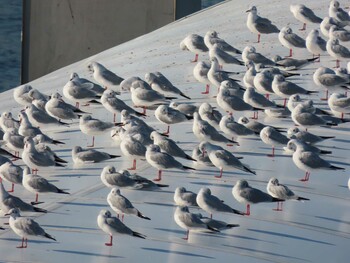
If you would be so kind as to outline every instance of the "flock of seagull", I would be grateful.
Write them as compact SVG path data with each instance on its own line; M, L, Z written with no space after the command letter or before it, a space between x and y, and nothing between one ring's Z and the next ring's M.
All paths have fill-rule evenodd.
M308 181L311 172L318 170L344 170L320 156L332 153L316 146L320 142L334 138L334 136L320 136L309 132L306 128L338 126L350 120L343 117L350 112L350 99L344 94L350 87L350 63L348 69L340 68L335 70L321 66L313 74L314 84L327 90L326 97L330 110L316 108L310 96L320 90L308 90L288 79L293 76L300 76L299 69L320 60L320 56L327 53L338 61L347 61L350 57L350 51L339 42L350 41L350 32L346 28L350 23L350 16L340 7L339 2L332 0L329 6L329 17L322 19L304 5L291 5L290 9L295 18L303 23L301 30L306 30L306 24L320 24L320 29L327 41L322 38L316 29L311 30L305 39L294 33L289 26L280 29L269 20L259 16L255 5L248 10L247 27L252 32L258 34L258 44L261 40L261 34L277 34L281 44L290 50L289 57L277 56L271 59L256 51L255 47L247 46L241 51L220 38L216 31L208 31L204 37L192 33L180 42L180 48L195 53L193 75L196 80L207 86L203 94L213 93L210 88L217 88L216 105L205 102L200 105L191 103L191 98L182 91L160 72L146 73L143 81L140 77L122 78L97 62L89 62L88 68L97 84L74 73L63 88L63 97L57 92L49 96L26 84L14 89L14 100L24 108L18 115L19 121L9 112L2 113L0 119L2 143L0 162L0 177L13 185L8 192L0 182L0 208L3 213L10 216L9 223L12 230L23 239L20 248L27 247L27 236L40 236L56 240L31 218L21 217L21 213L31 212L46 213L45 209L39 208L38 193L70 194L56 186L43 176L36 174L44 167L64 167L67 162L58 156L48 145L64 144L42 132L49 126L59 126L69 130L69 120L79 120L80 132L93 137L91 147L95 147L95 137L109 134L111 140L118 142L123 157L131 158L132 166L129 170L137 170L137 161L146 160L148 164L158 170L158 176L153 180L108 165L101 171L101 182L111 189L106 201L118 217L113 216L109 210L101 210L97 218L97 225L111 237L106 246L113 246L113 236L121 234L144 238L143 234L135 232L124 224L124 214L136 216L146 220L151 220L140 211L121 193L121 189L156 191L169 186L161 183L163 171L168 169L197 170L198 165L216 167L220 173L216 177L221 178L226 170L238 170L255 175L256 171L229 150L231 146L238 145L237 138L258 136L266 144L272 146L272 158L275 153L275 147L281 147L290 154L295 165L306 173L302 181ZM305 201L310 199L299 196L276 178L270 178L265 192L251 186L244 179L238 180L232 189L233 198L247 206L245 213L227 205L208 188L203 188L196 194L179 185L174 192L174 200L177 206L174 216L175 223L187 230L186 240L190 231L218 232L225 229L239 226L213 219L212 213L231 213L243 216L250 216L250 205L265 202L278 202L275 210L282 211L282 201L291 200ZM193 133L200 142L189 156L170 136L181 127L174 124L193 121ZM103 151L75 146L72 150L72 161L77 164L95 163L121 157ZM261 111L268 116L280 118L291 118L295 125L287 129L267 125L257 120ZM28 203L13 194L15 183L36 195L35 201ZM115 115L111 122L94 118L90 112L100 105ZM145 122L154 109L154 117L167 127L166 132L159 132ZM292 58L294 48L306 48L314 57L309 59L298 59ZM223 67L229 64L246 69L240 85L240 72L224 71ZM236 122L232 113L253 111L253 118L241 117ZM130 92L133 107L118 97L121 92ZM198 207L209 213L210 217L190 212L189 208ZM198 61L200 53L209 54L210 62ZM196 168L184 165L181 160L194 162ZM271 96L285 100L283 105L272 100ZM14 163L20 159L25 164L24 168ZM189 100L182 103L175 100L179 97ZM121 122L116 122L117 113L121 116ZM64 99L76 104L69 104Z

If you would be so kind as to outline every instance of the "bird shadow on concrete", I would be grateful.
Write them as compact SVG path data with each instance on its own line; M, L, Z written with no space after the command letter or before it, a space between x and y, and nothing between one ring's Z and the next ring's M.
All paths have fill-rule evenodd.
M82 251L66 250L53 250L51 251L57 252L70 254L74 254L86 256L102 257L107 258L114 258L112 259L120 258L124 258L124 257L112 255L104 254L95 253Z
M154 252L158 252L162 253L173 254L179 255L188 256L199 258L214 259L214 257L206 256L198 254L191 253L187 252L173 250L161 249L153 248L141 247L141 249Z

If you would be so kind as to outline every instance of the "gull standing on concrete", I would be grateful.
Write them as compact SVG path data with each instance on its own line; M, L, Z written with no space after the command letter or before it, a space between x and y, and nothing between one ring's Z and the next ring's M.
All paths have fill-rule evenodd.
M327 42L326 48L329 55L336 59L336 67L339 68L340 66L340 60L345 60L350 58L350 50L346 47L342 45L339 44L339 40L338 39L330 38Z
M199 115L198 113L194 113L193 129L192 130L195 136L201 141L205 141L221 143L235 143L237 144L238 143L234 141L227 138L221 134L212 126L207 122L202 120Z
M224 51L236 54L242 54L242 52L231 45L229 44L224 40L219 37L217 32L213 30L211 30L206 33L204 37L204 42L205 44L209 49L213 47L214 44L217 44L219 48L223 50Z
M34 202L34 203L38 203L38 197L39 193L52 193L65 194L69 194L69 193L59 188L52 184L46 179L38 175L30 173L30 169L26 166L23 171L23 187L30 192L34 193L36 194L36 198Z
M24 146L24 139L25 137L18 134L16 129L14 128L10 128L4 133L3 138L3 139L5 143L8 148L14 151L14 155L17 157L19 157L19 152L23 150Z
M146 83L145 81L144 81L140 78L136 76L131 76L133 77L130 77L126 79L125 79L120 83L120 87L122 91L129 91L133 82L138 81L140 81Z
M237 81L235 80L230 78L229 74L227 72L223 71L220 70L220 66L217 58L216 57L212 57L210 58L211 64L210 68L207 74L208 79L212 85L213 84L215 87L219 88L222 82L226 80L228 80Z
M241 137L254 135L257 134L253 131L249 129L242 124L235 122L233 116L223 116L219 124L221 131L222 131L227 135L233 138L232 139L233 141L235 137Z
M133 159L133 166L127 169L132 170L136 170L136 164L137 160L146 158L145 157L146 151L147 150L145 145L131 136L133 135L128 135L127 132L122 129L121 129L119 133L121 139L120 148L123 154L124 155L128 157Z
M117 97L117 93L112 90L111 90L106 89L103 93L101 97L101 102L104 107L109 111L114 114L114 118L113 120L115 123L116 119L116 114L119 113L123 110L127 110L130 114L134 114L138 116L145 116L145 114L136 111L125 103L124 101L118 98Z
M32 98L28 96L28 92L33 89L31 85L26 84L21 86L20 86L14 89L13 94L13 96L16 102L21 105L23 106L27 106L27 105L31 104L32 100Z
M167 124L167 131L162 134L166 134L165 135L169 134L170 130L170 125L182 122L193 119L193 117L189 116L186 115L181 112L166 105L160 105L155 111L155 115L156 119L162 123Z
M74 163L79 164L95 163L102 162L107 160L117 158L122 156L119 155L112 155L108 153L99 151L92 149L83 149L82 147L78 146L74 146L72 150L72 158Z
M320 155L323 154L333 154L331 153L333 152L329 151L322 150L316 147L301 140L295 139L291 139L284 148L285 152L286 152L292 155L294 152L296 148L295 149L295 145L299 145L302 150L303 151L307 151L314 152Z
M294 33L293 32L291 28L287 26L288 27L283 27L279 33L279 35L278 37L281 44L290 50L289 57L292 57L293 53L293 48L306 48L305 40L299 36Z
M287 134L288 138L293 139L297 139L305 142L311 144L316 144L325 140L335 138L335 136L319 136L306 131L302 131L298 128L297 127L293 127L288 129Z
M299 180L304 182L309 180L310 175L312 171L320 170L345 170L345 168L334 166L332 164L325 160L321 158L320 157L317 153L308 151L303 151L301 146L300 146L296 144L292 144L296 147L294 147L295 151L293 154L293 161L296 166L300 169L304 171L305 171L305 177Z
M255 70L255 65L252 61L248 61L246 64L247 69L244 75L243 80L244 85L246 88L250 87L254 87L254 79L257 73L256 68Z
M335 0L332 0L329 5L329 16L333 18L340 23L343 27L347 25L350 25L350 15L346 11L341 8L339 2Z
M49 156L44 153L41 153L37 151L35 147L34 142L31 137L25 137L25 141L24 149L22 155L22 159L24 163L34 171L38 171L38 168L43 167L56 166L60 167L64 167L66 166L54 160Z
M95 135L100 135L105 133L109 131L114 127L120 125L119 123L105 122L98 119L92 118L92 116L90 115L85 115L80 118L79 125L80 130L85 134L93 136L92 143L93 144L87 147L94 147Z
M0 166L0 181L3 180L4 180L11 183L12 184L12 188L7 192L14 192L14 184L22 184L22 180L23 178L22 173L23 175L23 169L19 166L15 165L11 162L6 162Z
M319 36L319 31L315 29L314 29L310 31L306 38L306 47L309 52L313 54L313 57L318 57L318 62L320 62L320 55L327 51L326 47L327 43L324 39Z
M124 79L120 77L111 71L109 70L99 63L95 62L91 62L87 66L89 71L93 73L93 76L96 81L100 84L107 89L107 88L111 88L113 86L118 86Z
M199 53L203 53L208 51L208 47L205 45L203 37L199 35L195 34L191 34L187 36L180 42L180 48L183 50L188 50L196 54L194 60L191 60L191 62L197 62Z
M205 223L209 226L216 229L221 231L222 230L230 229L235 227L239 227L241 225L237 224L229 224L223 221L212 219L213 218L204 217L200 214L198 214L199 218Z
M102 95L102 93L106 90L103 87L95 83L90 81L90 80L84 78L80 78L78 74L74 72L70 74L70 81L76 81L82 84L87 83L91 84L91 90L93 90L98 95Z
M279 132L273 128L268 126L268 127L263 128L260 133L260 137L261 139L265 144L272 145L272 155L268 154L269 157L274 157L275 155L275 146L285 145L288 143L289 139L284 135Z
M277 66L278 66L282 67L287 70L295 70L300 69L310 64L316 60L319 58L317 57L316 57L308 59L297 59L286 57L288 58L282 58L281 56L277 55L273 58L273 59Z
M201 188L198 193L196 199L198 206L205 211L210 214L211 219L212 218L212 214L216 212L219 212L232 213L240 215L244 215L244 213L238 210L232 208L224 203L222 200L215 196L211 194L211 190L208 188Z
M28 118L32 124L33 125L37 127L44 127L44 128L49 124L61 125L68 126L68 123L63 122L51 116L45 111L37 107L33 104L26 106L25 113L27 114Z
M145 190L158 190L161 188L165 187L169 187L169 185L161 184L154 183L154 182L148 179L137 174L131 174L126 170L124 170L124 175L130 178L135 182L139 184L142 184L142 189Z
M278 28L274 25L272 23L269 19L261 17L257 15L257 9L254 5L248 10L245 12L249 13L247 19L247 26L249 30L253 33L254 33L258 34L258 38L257 42L260 43L260 34L265 34L278 33L280 32Z
M41 208L35 207L31 204L25 202L21 199L8 193L5 189L1 181L0 183L0 207L3 213L7 213L13 208L17 208L22 212L36 212L47 213L47 211L46 210Z
M221 67L225 64L231 64L240 65L244 65L244 62L239 60L232 55L223 50L219 47L219 44L214 44L209 50L209 57L211 58L215 57L217 59L220 66Z
M20 123L19 121L14 119L11 112L3 112L0 117L0 126L3 131L6 132L7 129L12 128L19 129Z
M198 112L202 120L206 121L211 125L214 127L218 127L219 125L219 123L222 117L222 114L218 111L213 108L209 103L205 102L200 105Z
M188 207L186 206L178 206L175 211L174 215L174 219L177 224L178 225L182 228L187 230L186 236L183 240L188 240L190 231L205 232L220 232L220 231L216 229L211 227L207 224L203 222L198 214L190 213Z
M207 76L211 66L210 64L202 61L199 61L193 69L193 75L196 80L206 85L206 88L204 92L201 93L203 94L208 94L209 92L210 85L211 83Z
M245 215L249 216L250 214L250 206L251 204L255 204L263 202L281 202L285 200L277 198L276 198L258 189L251 187L246 180L238 180L234 186L232 190L233 197L239 202L245 204L246 204L246 210L247 208Z
M169 106L170 107L179 111L186 115L191 116L193 116L194 112L198 112L198 106L192 104L184 103L171 102Z
M291 116L294 123L298 125L302 126L306 128L316 126L336 126L337 124L331 121L328 121L323 118L318 116L315 114L308 112L303 109L304 106L302 104L298 104L294 109Z
M216 99L217 103L223 110L228 112L232 115L234 111L248 111L253 110L253 107L247 103L242 99L236 96L230 94L230 92L227 86L220 86L219 92Z
M81 102L82 103L96 102L96 99L99 99L100 97L95 91L91 90L92 86L94 86L90 83L81 83L77 81L68 81L63 88L63 94L67 99L76 103L76 107L79 108Z
M231 169L233 168L238 169L245 172L250 173L255 175L256 173L249 168L248 166L241 163L238 158L236 158L233 154L219 146L218 146L205 141L200 144L199 148L200 148L202 152L205 151L207 152L210 160L214 165L216 167L220 169L220 175L218 176L214 176L217 178L221 178L223 174L224 169Z
M256 48L252 46L246 46L243 50L242 55L242 59L245 63L246 64L250 61L254 63L255 64L259 64L270 65L274 66L275 64L275 62L262 55L261 53L256 52Z
M241 117L238 119L238 123L243 125L247 128L251 130L256 134L260 134L261 130L266 127L268 126L264 124L254 120L250 120L246 117ZM278 131L282 131L284 130L283 128L273 127L274 129Z
M311 199L301 197L297 195L285 185L279 183L279 181L277 178L271 177L267 185L267 190L268 194L275 198L286 200L307 201ZM272 210L278 211L282 211L283 210L282 206L284 202L277 202L277 208Z
M145 74L145 78L146 82L150 85L152 89L166 96L169 95L169 96L174 95L179 95L185 98L190 100L191 98L187 96L180 90L171 83L163 74L159 72L154 72L156 73L147 73Z
M22 237L22 242L21 246L16 247L19 248L27 248L28 236L40 236L56 241L56 239L49 234L45 232L45 231L37 222L32 219L26 218L21 217L19 209L15 208L13 208L4 215L6 216L10 216L9 223L9 224L11 228L18 236Z
M66 120L67 119L69 120L74 119L78 119L78 118L83 115L80 115L86 113L75 107L74 106L67 103L62 100L62 96L58 93L54 93L49 100L45 105L45 109L47 113L51 116L60 120L62 119Z
M176 205L179 206L193 206L198 207L197 200L196 202L197 195L196 193L189 191L187 191L185 187L178 187L175 189L174 196L174 200Z
M350 41L350 32L343 28L340 28L334 25L332 25L329 30L329 38L339 39L340 41L345 42Z
M110 188L117 187L125 188L129 189L134 190L142 189L143 187L142 183L139 183L135 181L129 177L129 172L126 170L120 170L118 173L115 168L115 167L109 165L105 167L104 167L102 171L100 176L101 180L106 186Z
M149 164L153 167L157 169L158 169L158 178L154 179L154 181L160 181L161 179L162 174L162 170L176 168L176 169L185 170L196 170L196 169L186 166L183 165L172 157L172 156L167 153L162 152L160 151L160 147L157 145L151 144L153 145L148 146L147 148L146 155L146 159Z
M109 243L105 243L106 246L112 246L113 244L113 236L116 235L127 235L145 239L146 236L137 232L133 231L125 225L116 217L112 216L110 211L106 210L101 210L97 218L97 223L100 228L106 233L110 235L110 239Z
M253 81L254 85L253 85L260 94L266 95L267 98L269 98L269 95L274 93L272 89L272 86L273 76L271 72L266 70L264 70L256 74Z
M202 152L199 146L197 146L193 149L192 154L192 158L196 160L197 161L196 164L201 164L212 167L213 166L214 166L210 160L207 152Z
M163 136L157 132L155 131L153 131L150 136L153 141L153 143L159 146L161 150L165 151L167 153L172 156L181 158L193 161L197 161L185 153L174 141L169 138Z
M345 27L341 23L334 18L332 17L325 17L321 23L320 26L321 33L325 36L323 37L329 38L329 33L330 27L334 25L338 27Z
M330 108L333 112L341 113L341 118L343 118L345 112L346 113L350 113L350 98L345 96L345 95L338 93L334 93L329 97L328 102L328 104Z
M306 30L306 24L309 23L314 23L319 24L322 22L322 18L319 17L315 15L313 11L309 8L302 4L291 4L290 6L290 10L293 14L296 19L303 23L303 27L300 29L298 29L302 31Z
M116 188L112 188L110 192L107 197L107 201L111 208L118 214L118 219L120 213L122 218L121 222L122 221L123 223L124 215L124 214L137 216L138 217L143 218L141 219L151 220L150 218L144 215L132 205L132 204L126 197L122 195L120 189Z

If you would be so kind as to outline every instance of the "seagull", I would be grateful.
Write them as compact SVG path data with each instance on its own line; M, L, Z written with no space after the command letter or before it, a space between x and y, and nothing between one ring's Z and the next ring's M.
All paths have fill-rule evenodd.
M261 17L257 15L257 9L254 5L248 10L245 12L249 13L247 19L247 26L249 30L253 33L259 34L258 35L258 41L256 42L260 43L260 34L265 34L278 33L280 32L278 28L274 25L272 23L269 19Z
M178 206L175 211L174 215L174 219L177 224L182 228L187 230L186 238L182 238L187 241L189 237L189 231L210 232L220 232L220 231L216 229L211 227L207 224L203 222L198 214L190 213L187 206Z
M233 154L228 151L217 145L214 145L208 142L204 141L203 143L202 141L199 147L202 152L205 151L207 152L210 160L214 165L216 167L220 169L220 175L218 176L214 176L217 178L221 178L223 174L223 170L226 169L230 169L234 168L249 173L256 175L255 171L253 171L246 165L241 163L238 158L236 158Z
M12 208L16 208L20 210L22 212L35 212L46 213L48 212L44 209L36 207L31 204L25 202L21 199L8 193L5 189L1 181L0 183L0 207L3 213L8 213Z
M209 63L203 61L199 61L193 69L193 75L196 80L206 85L206 90L201 94L208 94L209 92L210 85L211 83L207 76L211 66Z
M294 123L301 126L308 128L308 127L317 126L336 126L337 124L331 121L327 121L327 120L312 113L308 112L305 111L302 104L298 104L294 109L291 116Z
M194 112L198 112L198 106L192 104L184 103L171 102L169 106L170 107L179 111L186 115L191 116L193 116Z
M118 214L118 218L119 218L119 214L122 214L122 223L124 218L124 214L130 215L134 215L143 219L150 220L152 220L150 218L144 215L132 205L132 204L126 197L122 195L120 189L116 188L112 188L110 192L107 197L107 201L111 208L113 210Z
M126 130L121 129L119 133L121 138L120 148L123 154L124 155L133 159L133 166L128 170L136 170L136 165L137 159L143 159L145 158L146 150L147 150L145 145L131 136L133 135L129 135L124 131Z
M309 91L292 82L285 80L285 77L281 75L275 75L272 82L272 89L276 95L282 98L284 98L284 107L286 106L287 98L295 94L304 94L309 95L314 93L318 93L318 91Z
M61 125L68 126L68 123L63 122L49 115L46 111L41 109L37 107L33 104L26 106L25 112L27 115L29 120L32 124L33 125L37 127L42 126L40 127L45 127L49 124Z
M227 205L221 200L217 197L211 194L211 190L208 188L201 188L198 193L196 199L198 206L205 211L210 214L212 219L212 214L215 212L219 212L232 213L240 215L244 215L244 213L235 209L234 209Z
M31 104L32 100L32 98L28 96L28 92L33 89L31 85L25 84L14 89L13 94L13 96L16 102L21 105L24 106Z
M247 128L251 130L256 134L260 134L261 130L266 127L268 126L264 124L254 120L250 120L246 117L241 117L238 119L238 123L243 125ZM285 130L282 128L276 127L272 127L276 130L280 132L283 131Z
M16 165L11 162L6 162L0 166L0 180L2 179L11 183L12 184L12 188L7 192L14 192L14 184L22 184L22 180L23 176L22 177L23 171L23 170L20 166Z
M246 127L242 124L235 122L233 116L223 116L219 124L221 131L223 131L226 135L230 136L234 141L234 137L237 137L255 135L255 132Z
M175 189L174 196L174 200L176 205L179 206L193 206L198 207L197 200L196 202L197 195L196 193L186 190L186 188L184 187L178 187Z
M327 42L321 37L319 35L319 31L315 29L312 29L307 36L305 41L307 50L314 55L312 56L318 58L318 62L320 62L320 54L325 52L327 51L326 46Z
M201 141L217 142L222 143L234 143L238 143L234 141L227 138L221 134L212 126L207 122L202 120L199 115L198 113L194 113L194 119L193 126L192 130L195 136Z
M45 231L37 222L32 219L26 218L21 217L19 209L15 208L13 208L4 215L6 216L10 216L9 223L9 224L11 228L18 236L22 237L22 242L21 246L16 247L19 248L27 248L28 236L40 236L56 241L56 239L49 234L45 232Z
M159 146L161 150L162 150L170 155L174 157L177 157L193 161L197 161L188 155L171 139L163 136L157 132L153 131L150 136L153 141L154 144Z
M338 39L330 38L327 42L326 48L329 55L336 59L336 67L339 68L340 66L340 60L349 59L350 57L350 50L346 47L342 45L339 44L339 40Z
M271 177L267 185L267 190L268 194L275 198L286 200L308 201L311 199L301 197L297 195L285 185L279 183L279 181L277 178ZM278 211L282 211L282 202L277 202L277 208L272 210Z
M323 154L333 154L331 153L333 152L329 151L322 150L318 148L317 147L300 140L296 139L290 139L285 148L284 149L287 153L291 153L291 155L293 154L296 148L295 145L299 145L302 150L303 151L307 151L314 152L320 155Z
M81 83L77 81L68 81L63 88L63 94L67 99L71 101L76 102L76 107L79 108L81 102L82 103L96 102L96 99L99 99L100 97L96 92L91 89L93 85L94 84L88 83Z
M15 155L17 159L19 156L19 152L23 150L24 146L24 139L25 137L18 134L17 130L14 128L10 128L4 133L3 140L8 148L14 151L14 155Z
M341 113L341 118L343 118L345 112L346 113L350 113L350 98L345 96L345 95L338 93L334 93L329 97L328 102L328 104L330 108L333 112L336 112Z
M52 144L56 145L60 144L64 144L66 143L56 140L55 140L49 137L44 134L37 134L37 135L33 137L33 140L35 144L43 143L48 144ZM30 135L29 137L31 137Z
M34 171L36 171L41 167L46 167L53 166L64 167L66 166L56 161L51 159L51 157L47 156L45 153L41 153L36 150L33 140L29 137L25 137L25 141L24 149L22 155L22 159L24 163Z
M219 92L216 98L217 103L221 109L222 108L225 111L229 112L232 115L234 111L248 111L253 110L253 107L247 103L242 99L236 96L230 94L230 92L227 86L220 86Z
M0 126L3 131L6 132L7 129L12 128L18 129L20 125L19 121L15 120L12 116L12 113L10 112L3 112L0 117Z
M169 125L168 126L167 131L163 134L168 135L170 131L170 125L173 124L180 123L189 120L193 119L193 117L189 116L186 115L181 112L166 105L160 105L155 111L155 116L159 122Z
M72 156L73 162L77 164L96 163L116 158L121 157L120 155L112 155L108 153L99 151L92 149L83 149L82 147L78 146L74 146L72 150Z
M270 94L274 94L272 87L273 76L271 72L269 71L263 70L255 75L253 82L254 85L253 85L260 94L264 94L268 99Z
M80 78L78 74L74 72L70 74L70 81L74 81L78 82L82 84L87 83L91 84L91 90L93 90L97 95L101 95L105 90L103 87L95 83L90 81L90 80L84 78Z
M220 48L219 44L215 44L210 48L209 49L209 57L211 58L215 57L218 61L219 64L222 68L222 65L227 64L244 65L244 62L241 61L236 58L232 55Z
M105 122L98 119L92 118L92 116L90 115L83 115L80 119L79 123L79 127L81 131L85 134L93 136L92 143L93 144L87 147L94 147L95 135L100 135L105 133L109 131L114 127L120 125L120 123Z
M291 4L290 6L290 10L293 14L296 19L303 23L303 27L300 29L298 29L302 31L306 30L306 24L309 23L314 23L319 24L322 22L322 18L319 17L315 15L313 11L309 8L302 4Z
M293 154L293 161L296 166L300 169L306 172L304 178L299 180L303 182L308 181L311 173L313 171L321 169L324 170L345 170L345 168L334 166L332 165L327 161L319 157L318 153L307 151L302 151L302 147L296 144L292 144L296 147L294 147L295 152Z
M281 108L273 108L265 109L264 112L266 116L273 118L289 118L291 115L291 113L288 108L283 108L283 107Z
M329 30L329 38L339 39L340 41L345 42L350 41L350 32L343 28L340 28L334 25L332 25Z
M47 95L42 93L36 89L33 89L28 92L28 96L32 99L32 103L36 101L42 101L47 102L50 98L51 97Z
M149 164L153 167L157 169L158 169L158 178L154 179L154 181L159 181L161 180L162 170L176 168L176 169L185 170L196 170L196 169L186 166L183 165L172 157L172 156L167 153L162 152L160 151L160 147L157 145L151 144L153 145L148 146L147 148L146 155L146 159Z
M185 98L190 100L191 98L186 95L180 90L171 83L163 74L159 72L154 72L156 73L147 73L145 74L145 78L146 82L150 85L152 89L166 96L167 95L171 96L172 95L179 95Z
M250 204L255 204L263 202L281 202L285 200L283 199L276 198L258 189L251 187L246 180L238 180L234 186L232 190L233 197L239 202L245 204L247 209L245 215L249 216L250 214Z
M124 170L124 175L130 178L134 181L139 184L142 184L142 190L157 190L164 187L169 187L169 185L161 184L157 184L150 180L146 178L136 174L131 174L126 170Z
M105 167L104 167L102 171L100 176L101 180L107 187L111 188L115 187L124 188L135 190L142 189L143 187L142 183L138 183L132 179L128 176L129 174L127 170L120 170L118 173L115 168L115 167L109 165Z
M289 109L291 113L298 104L302 104L305 111L312 113L324 115L330 115L330 113L326 111L319 108L314 107L314 104L312 100L304 100L304 102L298 94L296 94L291 96L290 95L287 105L288 109Z
M203 37L199 35L195 34L191 34L187 36L180 42L180 46L181 50L188 50L194 53L195 53L195 59L193 60L190 61L192 62L197 62L198 60L198 55L199 53L203 53L208 51L208 47L205 45Z
M318 57L316 57L308 59L297 59L286 57L288 58L283 58L278 55L276 55L273 59L277 66L283 67L284 68L288 70L295 70L300 69L308 65L318 59Z
M211 48L216 44L218 45L218 47L224 51L236 54L242 54L242 52L231 45L229 44L224 40L219 37L217 32L213 30L211 30L206 33L204 37L204 42L206 46L210 49Z
M244 75L243 80L244 85L246 88L250 87L254 87L254 79L257 73L256 68L255 70L255 65L252 61L248 61L246 64L247 69Z
M58 93L52 93L51 97L47 103L45 105L45 109L47 113L51 116L60 120L62 119L66 120L67 119L71 120L72 119L77 119L83 115L81 114L85 114L87 112L82 111L74 106L67 103L62 100L62 96Z
M275 155L275 146L284 145L285 145L288 143L289 139L284 135L279 132L272 127L268 126L264 128L263 128L260 133L260 137L261 139L265 144L272 145L272 152L271 156L270 154L267 156L271 157L274 157Z
M109 111L114 114L114 123L116 120L116 114L122 112L120 111L124 110L128 111L130 114L134 114L138 116L146 116L146 115L135 110L129 106L122 100L118 98L117 99L117 94L115 91L106 89L103 93L101 97L101 102L104 107Z
M332 17L325 17L321 23L320 25L320 29L322 33L324 36L325 37L329 38L329 31L331 26L334 25L338 27L344 27L344 25L334 18Z
M235 227L239 227L241 225L237 224L229 224L223 221L212 219L213 218L204 217L200 214L198 214L201 220L209 226L216 229L221 231L222 230L230 229Z
M293 53L293 48L306 48L306 44L304 39L294 33L293 32L291 28L287 26L288 27L283 27L279 33L279 35L278 37L281 44L286 47L290 49L290 52L289 57L292 57Z
M116 74L109 70L99 63L95 62L90 62L87 67L89 71L93 73L93 76L96 81L100 84L107 89L107 88L111 88L111 86L118 86L124 79Z
M110 212L111 211L105 210L101 210L97 218L97 223L100 228L106 233L110 235L110 239L109 243L105 243L106 246L112 246L113 244L113 236L116 235L127 235L145 239L146 236L137 232L132 231L132 230L122 223L117 217L113 217Z
M332 0L329 5L329 16L335 19L343 26L350 25L350 15L346 11L341 8L340 9L340 5L338 1Z
M218 111L213 108L209 103L205 102L201 104L198 110L198 112L202 120L206 121L211 125L214 127L218 127L219 125L219 123L222 117L222 114Z
M262 55L261 53L256 52L256 48L252 46L247 46L243 49L242 56L242 60L245 62L246 66L249 61L250 61L254 63L255 64L261 64L274 66L275 64L275 62Z
M122 91L130 91L131 85L132 87L132 83L136 81L140 81L147 84L146 82L145 82L140 78L136 76L131 76L133 77L130 77L126 79L125 79L120 83L120 87Z
M336 138L333 136L319 136L306 131L302 131L298 128L297 127L293 127L288 129L287 134L288 138L293 139L297 139L306 143L312 144L316 144L325 140Z
M36 149L38 153L42 154L46 157L50 158L50 159L59 163L66 163L68 162L64 160L59 157L58 157L56 153L52 151L50 147L44 143L38 143L36 144L35 145L35 149ZM29 139L30 137L25 137L24 142L25 144ZM34 140L33 141L34 143Z
M213 166L212 162L211 162L207 153L208 152L202 152L198 145L193 149L192 154L192 158L196 160L197 161L196 164L203 164L207 166Z
M237 81L235 80L230 78L229 73L220 70L220 66L217 58L216 57L212 57L210 58L211 64L210 68L207 74L208 79L212 85L213 85L218 88L219 88L222 82L226 80L228 80ZM207 92L204 93L207 94Z
M38 203L38 194L41 193L54 193L65 194L69 194L69 193L59 188L52 184L46 179L38 175L32 174L30 173L30 169L26 166L23 171L23 187L27 190L31 192L36 194L36 198L34 202L34 203Z

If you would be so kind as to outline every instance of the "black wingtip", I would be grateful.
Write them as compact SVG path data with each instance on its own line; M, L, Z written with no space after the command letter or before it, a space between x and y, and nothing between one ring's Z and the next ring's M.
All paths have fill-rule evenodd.
M219 230L208 225L207 224L207 228L212 231L215 232L221 232Z
M138 210L138 212L137 216L144 219L148 220L152 220L150 218L144 215L140 212Z
M139 117L147 117L147 115L143 113L135 111L135 115Z
M192 167L184 166L183 166L184 169L191 170L197 170L193 168Z
M111 159L116 158L122 157L119 155L110 155L109 153L109 156Z
M334 170L345 170L345 168L341 167L336 167L338 166L331 165L330 168Z
M239 227L241 225L237 224L227 224L226 227L229 228Z
M37 212L43 213L47 213L47 210L41 208L35 207L33 207L34 211Z
M314 57L314 58L307 59L308 62L310 62L314 61L318 59L318 57Z
M332 154L332 151L328 151L322 150L321 149L320 154Z
M186 154L186 159L193 161L197 161L197 160Z
M334 136L319 136L320 138L325 139L332 139L336 137Z
M277 198L272 197L272 202L283 202L286 200Z
M61 121L58 121L59 124L64 125L69 127L69 124Z
M191 98L187 96L183 93L181 91L180 95L185 98L191 100Z
M309 201L310 199L302 197L298 197L297 200L300 201Z
M233 213L240 215L243 215L241 216L245 215L245 213L235 209L232 209Z
M177 97L165 97L165 99L170 100L177 99Z
M133 231L132 234L133 232L133 236L144 239L146 238L146 236L140 233L136 232Z
M47 233L45 233L44 236L49 239L51 239L55 241L58 241L56 239Z
M57 193L64 194L71 194L61 189L57 188Z
M161 184L155 184L159 187L169 187L169 185Z
M64 144L66 143L56 140L52 140L53 144Z
M256 175L256 172L245 166L244 167L244 171L248 172L252 174Z
M193 116L185 115L187 119L188 120L192 120L193 118Z
M54 157L56 162L61 163L68 163L68 162L64 160L57 156Z

